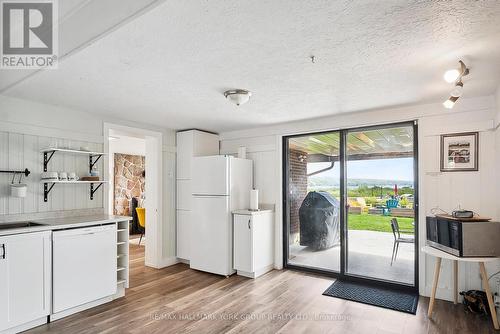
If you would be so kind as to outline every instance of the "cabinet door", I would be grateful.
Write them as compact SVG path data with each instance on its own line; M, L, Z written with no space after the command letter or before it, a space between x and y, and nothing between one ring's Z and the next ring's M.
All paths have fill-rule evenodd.
M194 130L193 149L193 156L210 156L219 154L219 136L214 134Z
M190 247L191 233L190 235L191 227L191 211L177 210L177 257L186 260L190 260Z
M51 279L51 232L40 232L38 233L29 233L4 237L0 237L0 248L5 249L4 255L0 257L0 301L0 330L17 326L47 316L50 311ZM3 251L0 251L1 256Z
M8 282L9 284L8 269L8 258L6 257L6 253L7 241L5 237L0 237L0 331L10 327L9 324L9 289Z
M177 172L176 179L191 179L191 160L193 156L193 131L186 131L177 133Z
M234 269L247 272L253 272L253 260L252 237L252 232L253 226L252 217L248 215L234 215Z
M191 180L177 180L177 209L180 210L187 210L187 211L191 210L192 203L192 199Z

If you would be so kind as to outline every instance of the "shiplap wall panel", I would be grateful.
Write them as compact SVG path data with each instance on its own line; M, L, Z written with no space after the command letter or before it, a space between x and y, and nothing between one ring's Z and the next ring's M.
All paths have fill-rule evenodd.
M32 176L35 182L39 180L40 176L43 171L43 154L39 152L44 148L50 147L50 143L51 138L47 137L38 137L38 151L34 153L37 154L38 152L38 162L36 172L36 174ZM40 183L39 185L34 185L34 189L36 189L37 196L38 207L36 212L46 212L51 211L50 207L51 207L53 192L50 193L47 202L44 202L43 197L43 184Z
M68 147L75 149L86 147L94 151L103 151L103 144L88 142L4 132L0 132L0 169L8 169L23 170L27 168L32 172L28 178L23 178L22 183L29 185L26 198L15 198L10 196L10 184L12 180L12 175L6 174L0 174L0 214L17 214L95 208L103 208L102 186L94 195L94 200L90 200L90 188L88 184L56 184L49 195L48 203L43 201L43 184L39 181L43 170L43 155L40 151L51 146ZM59 171L74 172L80 177L85 176L89 173L89 160L87 155L66 154L56 151L48 166L48 171ZM102 179L103 173L103 159L101 158L97 164ZM16 182L20 181L17 175Z
M38 210L38 201L39 191L40 185L37 179L31 176L38 174L42 168L40 162L40 155L38 151L38 137L30 135L24 135L24 168L28 168L33 174L23 180L28 186L27 197L23 200L24 204L23 213L36 213Z
M0 213L4 213L7 212L8 204L8 197L9 189L10 175L2 173L0 173ZM9 137L7 133L0 132L0 170L8 170L8 165Z
M8 159L8 170L23 170L23 159L24 149L20 149L24 147L24 136L19 134L9 133L8 144L9 144L8 148L9 152ZM9 213L16 214L22 213L23 199L12 197L9 196L8 206L9 210ZM20 175L19 174L11 178L10 183L21 183Z

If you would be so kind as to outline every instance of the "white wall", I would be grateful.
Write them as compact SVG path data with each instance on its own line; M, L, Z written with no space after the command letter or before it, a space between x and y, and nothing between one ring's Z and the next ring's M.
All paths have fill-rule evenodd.
M496 104L493 96L480 98L462 99L453 110L445 110L441 104L430 104L411 107L345 114L254 129L222 133L221 153L235 153L239 146L246 146L250 157L255 161L256 175L255 183L262 197L273 202L277 207L276 221L277 241L280 242L282 224L281 203L281 139L283 135L321 131L413 120L418 120L419 128L419 177L420 189L419 234L421 246L425 244L425 217L433 207L438 206L445 210L450 211L459 205L499 219L495 182L497 178L494 158L496 153L494 128L495 124ZM440 134L461 132L480 131L480 159L478 172L444 173L439 172L439 150ZM434 259L420 253L420 293L429 296L432 280ZM477 264L463 265L460 271L460 289L481 288ZM444 261L438 293L439 298L452 300L452 286L450 264ZM279 267L282 261L281 244L276 246L275 267ZM496 267L487 268L492 272Z
M124 120L104 118L97 115L57 106L38 103L6 96L0 95L0 164L5 163L13 167L20 165L33 169L34 173L28 179L36 185L30 185L30 189L35 189L40 177L35 172L43 167L43 155L37 151L55 138L61 145L84 146L102 150L104 145L103 126L104 122L161 132L163 136L163 188L162 263L169 263L169 259L175 258L175 131ZM96 205L100 208L104 208L103 204L107 193L107 189L99 190L94 201L87 200L83 189L74 188L81 185L59 187L56 185L52 191L53 200L49 200L47 205L43 204L43 188L38 188L37 192L24 199L24 204L20 204L14 199L6 199L0 194L0 215L9 212L33 213L40 212L52 212L79 207L87 208ZM59 156L55 154L51 165L56 171L75 168L87 165L77 157L71 156ZM4 193L7 180L0 174L0 192ZM23 147L22 153L17 147ZM56 199L62 198L60 203Z
M135 155L139 155L144 156L146 151L146 147L145 140L141 138L137 138L125 136L120 136L115 139L109 141L109 154L119 153L124 154Z
M48 202L43 201L43 185L40 181L40 175L43 170L43 156L41 150L54 145L58 147L69 147L76 149L85 146L94 151L102 151L102 143L94 143L86 141L79 141L11 132L0 131L0 170L23 170L27 168L31 171L30 175L21 182L28 184L28 195L24 198L18 198L10 197L9 186L12 180L12 174L0 174L0 215L10 215L29 214L53 211L73 210L91 208L103 208L103 197L102 190L98 190L95 195L94 200L90 200L90 191L88 185L55 185L49 195ZM75 172L80 176L86 176L89 171L89 163L88 156L78 155L60 154L56 152L48 165L48 171L58 171ZM97 165L102 171L102 161L98 161ZM19 179L19 174L16 178L17 183Z

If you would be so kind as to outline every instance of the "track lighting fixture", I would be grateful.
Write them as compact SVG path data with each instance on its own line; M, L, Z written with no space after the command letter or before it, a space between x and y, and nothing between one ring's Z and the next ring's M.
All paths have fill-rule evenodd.
M464 85L462 79L465 76L469 75L469 70L464 62L461 60L459 61L460 69L452 69L445 72L444 77L445 81L451 83L456 83L453 89L450 93L450 98L446 100L443 104L444 107L449 109L453 108L456 102L463 92L463 87Z

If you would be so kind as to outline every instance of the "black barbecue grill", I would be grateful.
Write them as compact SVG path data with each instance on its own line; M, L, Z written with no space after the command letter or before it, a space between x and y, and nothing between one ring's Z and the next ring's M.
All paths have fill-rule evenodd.
M301 204L299 211L300 235L300 246L308 246L315 250L324 250L340 244L340 202L333 196L326 192L309 192Z

